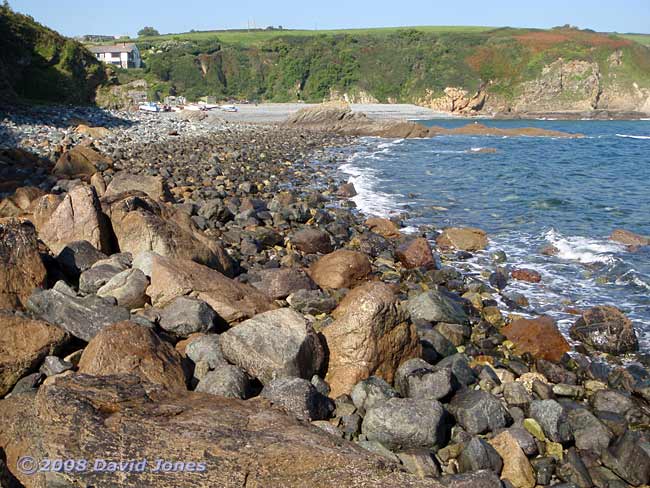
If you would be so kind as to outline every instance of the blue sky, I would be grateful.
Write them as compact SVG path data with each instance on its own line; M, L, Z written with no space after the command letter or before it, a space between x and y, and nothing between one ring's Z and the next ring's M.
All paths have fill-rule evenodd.
M298 0L90 0L8 0L15 10L31 15L37 20L69 36L91 33L96 34L135 34L143 25L152 25L162 33L229 28L244 28L253 20L258 27L282 25L286 28L337 28L424 25L475 25L529 27L549 27L566 24L603 31L634 32L650 32L650 0L468 0L464 1L434 0L324 0L320 1Z

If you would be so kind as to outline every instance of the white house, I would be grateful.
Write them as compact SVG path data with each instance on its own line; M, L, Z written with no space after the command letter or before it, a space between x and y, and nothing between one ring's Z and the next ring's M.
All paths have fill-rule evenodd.
M142 63L139 51L136 45L131 43L119 43L121 44L93 46L88 49L97 57L97 59L105 63L121 67L125 69L132 68L140 68Z

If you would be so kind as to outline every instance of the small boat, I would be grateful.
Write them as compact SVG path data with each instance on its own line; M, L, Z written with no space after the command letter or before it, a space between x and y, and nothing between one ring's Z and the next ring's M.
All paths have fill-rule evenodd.
M152 102L147 102L145 103L140 105L139 108L140 111L151 112L159 112L162 110L161 109L156 103Z

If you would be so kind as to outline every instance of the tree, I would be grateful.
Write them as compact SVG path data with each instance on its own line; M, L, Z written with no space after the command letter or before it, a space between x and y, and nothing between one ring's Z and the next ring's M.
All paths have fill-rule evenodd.
M11 8L9 3L8 0L3 0L3 4L2 5L4 9L10 10Z
M144 37L159 36L160 34L155 28L146 26L139 31L138 32L138 36L140 37Z

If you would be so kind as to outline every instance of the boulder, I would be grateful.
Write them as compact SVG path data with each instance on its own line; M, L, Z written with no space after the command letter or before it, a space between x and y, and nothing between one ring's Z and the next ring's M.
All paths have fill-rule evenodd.
M429 243L426 238L422 237L407 241L398 247L395 254L397 258L407 269L418 268L436 268L436 263Z
M113 163L110 159L104 156L92 147L85 145L77 145L70 150L63 153L59 158L53 170L53 174L60 178L65 177L69 178L90 177L98 171L108 168Z
M153 487L162 488L209 486L228 488L240 486L288 486L351 487L371 484L378 488L442 488L443 484L435 480L420 480L360 448L268 407L268 400L258 399L245 401L192 392L170 392L132 376L106 377L71 375L40 388L36 395L18 395L0 403L0 447L6 454L8 467L24 486L31 488L50 486L93 486L97 488ZM29 475L20 472L16 467L19 458L28 455L36 459L100 459L117 462L125 460L124 453L134 453L128 458L147 459L149 464L142 472L126 471L118 474L86 470ZM183 468L164 472L153 472L157 459L185 462ZM468 485L451 484L455 488Z
M334 408L332 400L318 392L314 386L308 381L304 379L295 377L293 378L276 378L266 385L262 391L261 396L269 400L274 404L283 408L300 419L310 421L327 419Z
M497 474L501 472L503 466L503 462L500 456L494 448L487 442L479 437L473 437L464 447L457 459L460 472L472 472L484 469L491 470Z
M546 400L534 400L530 406L530 417L537 421L544 433L551 441L559 443L565 443L573 440L573 435L568 420L566 410L555 400L550 399Z
M489 442L503 460L503 468L501 472L501 479L509 481L512 486L516 488L534 488L536 484L536 476L528 459L520 447L516 439L508 431L504 431L489 441Z
M119 258L120 254L116 254L107 259L103 259L93 264L91 268L81 273L79 277L79 291L85 294L93 294L104 285L110 281L117 274L128 269L129 265Z
M144 306L147 302L146 290L149 285L149 281L142 271L132 268L123 271L115 275L104 285L97 290L97 295L101 297L112 297L116 299L118 305L129 310L140 308Z
M487 234L480 229L468 227L458 228L445 228L436 241L439 248L446 249L455 249L473 252L483 250L487 247L488 243Z
M76 127L75 132L79 134L83 134L95 139L102 139L110 134L110 130L104 127L92 127L85 124L81 124Z
M88 342L104 327L117 322L128 320L130 315L127 309L115 305L113 300L104 299L94 295L79 297L62 282L58 282L52 290L38 290L33 293L28 300L26 306L31 312L48 322L58 325L74 336Z
M590 450L599 453L608 448L613 436L611 432L587 409L583 408L577 408L569 411L567 419L573 433L576 447L581 450Z
M511 277L516 280L521 281L532 283L540 283L542 278L540 273L534 270L528 269L515 269L511 271Z
M56 354L68 340L68 335L60 328L42 321L33 320L9 314L0 313L0 398L7 394L20 378L35 370L46 356Z
M158 256L153 256L151 266L151 284L147 290L147 294L151 299L153 306L164 306L177 297L187 295L191 293L199 299L204 301L223 319L230 324L252 317L257 314L277 308L274 302L267 296L251 286L234 281L217 271L189 260L172 259L168 257Z
M392 398L367 411L362 424L362 431L369 441L376 441L391 450L395 451L419 448L425 448L435 451L447 444L449 436L449 426L444 409L440 403L434 400L425 400Z
M39 254L37 237L33 226L27 222L9 219L10 220L0 220L0 309L13 309L23 307L34 289L45 285L46 277L46 270Z
M134 375L144 380L171 390L186 391L186 380L180 356L171 345L163 341L151 330L131 322L125 321L108 326L101 330L89 343L82 354L78 367L79 373L97 376L126 375Z
M427 322L441 322L455 324L469 324L469 318L458 296L441 288L430 290L411 299L407 302L407 306L412 319Z
M338 250L322 257L312 265L310 272L311 277L322 289L331 289L350 288L364 281L371 272L371 265L367 256L363 253L347 250Z
M291 244L294 248L307 254L317 254L315 253L326 254L333 251L333 247L331 243L330 235L325 231L315 228L310 228L308 227L296 232L290 239Z
M507 337L515 346L516 353L520 355L526 353L530 354L537 359L542 359L555 362L559 362L563 355L570 350L570 346L559 330L554 319L547 316L544 316L532 319L527 319L519 318L513 321L501 329L501 333Z
M224 357L230 362L243 368L250 376L258 379L265 385L277 378L294 377L309 379L321 370L325 357L325 350L320 338L302 316L291 309L283 308L262 313L242 323L220 335L219 339Z
M329 365L326 379L332 388L332 397L351 392L353 387L361 380L376 375L391 383L397 369L402 362L419 355L420 351L419 343L415 327L407 321L408 316L398 300L392 287L380 282L372 282L364 285L357 294L355 302L346 307L346 312L342 314L331 324L323 329L329 352Z
M110 219L120 250L136 256L143 252L150 251L169 258L191 260L215 269L228 276L233 276L233 263L221 244L209 238L199 230L188 215L166 204L152 200L143 193L130 194L126 193L102 198L103 206Z
M337 195L346 198L350 198L355 196L358 194L355 187L353 183L349 182L351 183L345 183L340 186L337 192Z
M213 371L209 371L199 382L195 391L230 398L246 399L249 395L250 389L250 380L246 374L241 368L231 365L223 365Z
M377 217L373 217L366 220L365 224L371 231L384 237L389 239L401 237L401 234L397 225L388 219Z
M628 483L634 486L647 486L650 482L650 443L647 436L643 437L641 433L628 430L612 444L610 448L603 452L602 457L602 463Z
M421 359L415 358L405 362L398 368L395 379L395 386L402 396L412 398L426 398L438 400L445 398L454 391L454 381L453 374L450 368L436 369Z
M610 236L610 240L629 246L635 247L638 246L645 246L650 245L650 237L640 235L624 229L615 229Z
M56 254L60 253L67 245L75 241L87 241L100 252L107 254L111 254L111 235L110 226L102 210L98 197L94 188L86 185L79 185L69 191L47 219L42 222L40 218L35 220L39 236L44 243ZM49 205L48 195L39 200L38 205Z
M503 428L509 425L512 421L510 414L496 397L489 393L481 390L462 390L455 395L449 405L448 408L459 424L469 433L473 435L482 434L495 431Z
M318 315L324 313L328 313L337 307L337 302L335 298L330 296L319 290L306 290L298 290L287 297L287 301L292 308L304 314Z
M188 337L192 334L197 333L205 333L211 331L217 323L218 317L212 308L204 301L194 298L184 296L180 296L171 301L165 308L161 310L159 322L161 328L177 337Z
M366 411L390 399L398 396L397 392L383 379L375 376L372 376L356 384L350 395L355 406L359 411L361 415L365 415Z
M220 336L216 334L197 334L188 339L184 353L188 358L196 364L200 362L205 362L213 369L219 369L223 366L229 365L227 361L224 357L221 349Z
M56 258L57 261L67 276L77 278L83 272L91 268L96 262L107 258L106 254L99 251L88 241L75 241L66 245L61 251Z
M612 306L597 306L583 313L570 329L569 334L572 339L582 342L587 346L596 350L612 354L620 354L637 351L639 347L637 336L633 323L618 309Z
M152 199L156 201L166 201L170 199L170 194L164 180L161 176L149 176L141 174L134 174L124 171L119 171L113 178L107 187L104 195L106 197L135 191L139 191L145 193Z
M264 269L249 273L249 283L256 288L272 298L277 299L283 299L300 290L312 290L316 288L315 284L311 279L303 270L292 268L276 268L274 269Z

